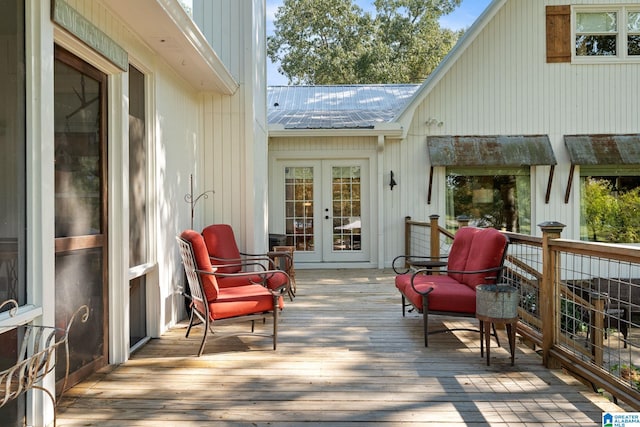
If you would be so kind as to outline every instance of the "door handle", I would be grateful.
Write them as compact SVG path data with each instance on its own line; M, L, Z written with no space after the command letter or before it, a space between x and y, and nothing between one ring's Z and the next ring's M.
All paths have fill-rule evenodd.
M326 214L325 219L329 219L329 216L327 215Z

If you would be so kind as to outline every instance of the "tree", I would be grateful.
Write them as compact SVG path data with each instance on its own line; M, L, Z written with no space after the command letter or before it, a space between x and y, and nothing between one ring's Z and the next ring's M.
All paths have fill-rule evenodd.
M364 11L350 0L284 0L283 6L279 7L274 21L275 31L267 40L267 54L272 61L280 63L279 71L288 78L290 84L365 84L388 83L419 83L428 76L454 45L462 33L441 28L438 21L441 15L450 13L460 4L461 0L375 0L376 14L372 14Z

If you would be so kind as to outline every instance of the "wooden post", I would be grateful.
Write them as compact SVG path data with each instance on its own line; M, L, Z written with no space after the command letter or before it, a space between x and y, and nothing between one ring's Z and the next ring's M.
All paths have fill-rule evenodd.
M559 328L559 316L557 315L560 304L560 294L558 284L560 280L560 258L559 254L552 251L549 246L550 240L559 238L565 225L558 222L546 222L539 224L543 234L542 239L542 271L543 269L542 281L540 285L540 312L542 324L542 353L543 363L545 367L549 368L558 367L551 365L550 351L556 341L556 335Z
M464 227L469 225L470 219L471 218L465 215L461 215L456 218L456 219L458 223L458 228Z
M405 252L404 250L405 258L405 268L409 268L408 260L407 256L408 257L412 254L410 253L411 249L411 223L410 225L411 217L406 215L405 220L405 232L404 230L405 238Z
M438 221L439 219L439 215L434 214L430 216L430 257L440 257L440 237Z

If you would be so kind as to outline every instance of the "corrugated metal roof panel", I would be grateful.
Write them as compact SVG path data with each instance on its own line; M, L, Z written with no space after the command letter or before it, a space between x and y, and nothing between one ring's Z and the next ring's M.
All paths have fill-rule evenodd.
M566 135L564 139L571 161L572 165L635 165L640 164L640 134L631 134L627 135Z
M514 166L537 165L553 165L557 164L549 139L547 135L528 135L510 136L502 135L500 136L433 136L427 137L428 150L432 166Z
M355 129L372 128L378 123L386 123L392 121L420 86L418 85L403 84L401 85L347 85L325 86L277 86L269 87L267 92L268 114L268 124L281 124L286 129L340 129L351 128Z

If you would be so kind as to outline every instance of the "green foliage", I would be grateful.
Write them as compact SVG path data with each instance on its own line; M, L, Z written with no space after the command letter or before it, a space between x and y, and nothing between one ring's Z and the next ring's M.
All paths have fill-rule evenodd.
M288 78L290 84L310 84L314 85L353 84L419 83L428 76L454 45L462 33L440 28L439 17L452 11L460 4L461 0L378 0L374 2L376 14L365 12L351 0L284 0L283 6L279 7L275 17L275 33L267 39L267 54L273 62L280 62L279 71Z
M609 180L603 179L586 178L583 187L583 217L588 233L587 239L593 241L600 241L616 243L640 243L640 186L616 195L612 184Z

